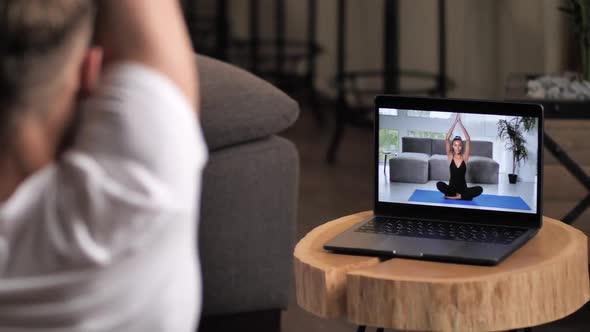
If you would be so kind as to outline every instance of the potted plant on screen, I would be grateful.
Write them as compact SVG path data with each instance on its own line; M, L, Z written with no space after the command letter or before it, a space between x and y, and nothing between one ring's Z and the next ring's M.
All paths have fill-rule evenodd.
M526 140L523 134L533 129L535 125L535 119L530 117L515 117L509 120L503 119L499 120L497 124L498 132L498 138L506 141L505 148L512 152L512 173L508 175L509 183L513 184L517 182L517 174L516 172L522 161L526 161L528 158L528 151L526 145Z

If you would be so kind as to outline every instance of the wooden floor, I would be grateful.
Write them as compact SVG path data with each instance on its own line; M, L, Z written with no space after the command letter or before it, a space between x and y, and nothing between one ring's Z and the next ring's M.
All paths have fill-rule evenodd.
M337 163L333 166L325 164L325 155L331 132L331 127L321 129L317 127L309 110L303 109L300 118L296 124L283 135L295 143L299 149L301 166L300 189L300 199L297 232L298 240L313 228L325 222L342 216L372 208L372 172L371 129L347 128L345 132ZM544 210L546 215L559 219L586 194L583 187L576 182L557 162L554 158L547 156L545 165ZM547 121L547 130L573 157L584 165L586 170L590 171L590 123L567 121ZM318 318L302 310L292 301L282 320L282 331L289 332L304 331L308 332L323 331L355 331L356 327L343 320L327 320ZM587 305L576 313L562 320L535 328L534 331L588 331L590 324L590 306ZM586 212L573 226L590 231L590 212Z

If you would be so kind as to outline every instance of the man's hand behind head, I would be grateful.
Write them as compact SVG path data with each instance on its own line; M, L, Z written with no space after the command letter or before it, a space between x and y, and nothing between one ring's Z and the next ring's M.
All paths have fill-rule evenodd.
M52 161L58 145L71 118L76 100L82 90L88 90L97 78L97 69L100 65L100 52L92 52L88 48L92 32L96 9L94 0L1 0L0 5L0 144L5 147L0 158L0 178L7 174L30 174ZM96 56L88 56L92 53Z
M98 13L96 31L96 43L104 49L105 61L105 66L119 62L137 62L152 68L163 74L173 81L196 109L198 104L198 85L195 59L187 29L185 25L179 2L175 0L142 1L134 0L102 0L97 2L98 6Z
M90 0L3 0L0 5L0 83L3 88L0 92L0 101L3 110L10 109L14 112L26 105L28 109L41 109L53 103L57 92L61 91L62 85L67 84L68 74L75 73L89 42L95 13L94 1Z

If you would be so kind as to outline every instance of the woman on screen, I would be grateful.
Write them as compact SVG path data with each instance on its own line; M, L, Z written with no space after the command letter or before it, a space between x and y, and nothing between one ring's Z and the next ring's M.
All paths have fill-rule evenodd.
M483 191L481 186L468 187L465 178L470 149L470 137L467 131L461 121L460 115L458 112L456 117L445 138L445 145L450 171L450 179L449 184L440 181L436 185L438 190L443 193L445 199L466 200L471 200L475 197L479 196ZM455 136L450 144L449 140L457 123L459 124L465 136L465 149L463 149L463 142L461 136Z

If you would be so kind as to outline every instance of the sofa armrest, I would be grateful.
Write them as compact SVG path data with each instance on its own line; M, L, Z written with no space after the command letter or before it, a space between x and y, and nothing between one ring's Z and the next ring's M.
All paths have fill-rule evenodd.
M233 145L266 137L280 132L287 128L297 119L299 110L297 103L292 99L269 83L243 70L236 67L205 56L197 55L200 84L201 106L201 123L205 139L210 151Z
M293 276L292 255L294 249L298 188L299 166L297 150L291 142L279 137L272 136L266 139L230 147L212 153L204 174L199 244L203 278L203 316L222 315L278 309L286 309L292 289Z

